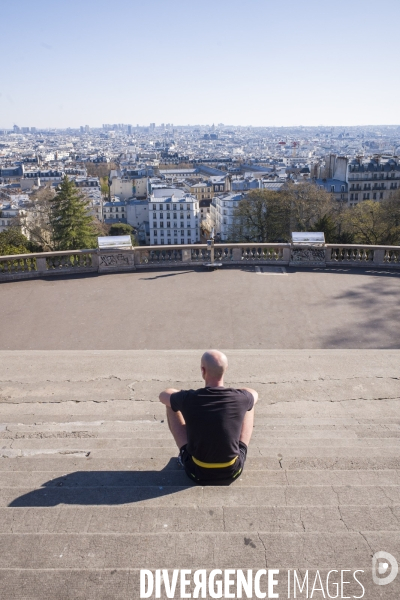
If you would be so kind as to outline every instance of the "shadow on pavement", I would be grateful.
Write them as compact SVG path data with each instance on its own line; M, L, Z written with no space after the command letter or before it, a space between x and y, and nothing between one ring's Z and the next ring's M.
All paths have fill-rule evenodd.
M142 277L138 279L142 280L153 280L161 278L170 277L183 274L192 273L196 271L192 270L188 270L186 271L182 271L171 273L164 274L162 275L158 275L151 277Z
M160 471L78 471L47 481L39 488L16 498L7 506L12 507L49 507L61 504L88 505L117 505L149 500L178 493L189 488L196 487L181 469L176 470L177 458L171 458L166 466Z
M389 288L384 287L379 277L359 286L331 296L332 307L336 301L345 302L347 306L360 315L359 320L354 319L351 327L337 327L335 333L324 338L323 347L328 348L342 347L353 348L400 349L400 305L398 301L400 288L396 287ZM386 341L394 338L394 342L382 342L383 337ZM332 311L332 319L335 320L335 313ZM371 275L371 271L364 274ZM399 334L396 336L396 329Z

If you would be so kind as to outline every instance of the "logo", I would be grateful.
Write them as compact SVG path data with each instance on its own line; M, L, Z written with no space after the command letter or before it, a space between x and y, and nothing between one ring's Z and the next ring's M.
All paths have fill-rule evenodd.
M397 561L394 556L389 553L382 551L375 553L372 559L372 575L374 583L381 586L390 584L396 578L399 569Z

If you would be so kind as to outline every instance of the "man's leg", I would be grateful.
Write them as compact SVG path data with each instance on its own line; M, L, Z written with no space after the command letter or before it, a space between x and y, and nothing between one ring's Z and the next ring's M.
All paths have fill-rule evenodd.
M167 421L170 430L179 449L181 449L183 445L187 444L186 424L183 417L181 411L175 412L168 406L166 406Z
M243 421L242 428L239 440L248 446L253 432L254 418L254 414L255 410L253 405L252 410L246 412L245 416Z

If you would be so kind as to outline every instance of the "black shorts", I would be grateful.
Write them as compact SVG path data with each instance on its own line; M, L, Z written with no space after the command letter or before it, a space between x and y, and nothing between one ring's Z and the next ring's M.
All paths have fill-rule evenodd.
M195 463L187 450L187 443L180 450L180 458L186 473L190 479L200 485L228 485L234 481L239 477L243 470L247 454L247 446L243 442L239 441L239 457L232 466L225 468L207 468L201 467Z

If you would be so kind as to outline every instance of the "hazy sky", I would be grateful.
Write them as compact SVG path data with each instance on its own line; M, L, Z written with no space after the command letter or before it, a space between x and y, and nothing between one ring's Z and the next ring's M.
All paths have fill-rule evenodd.
M0 126L75 127L81 125L100 126L104 123L173 123L178 125L216 123L269 126L292 125L344 125L398 123L400 98L399 40L400 0L387 0L383 3L372 0L191 0L4 0L1 9L0 47L1 65L0 96Z

